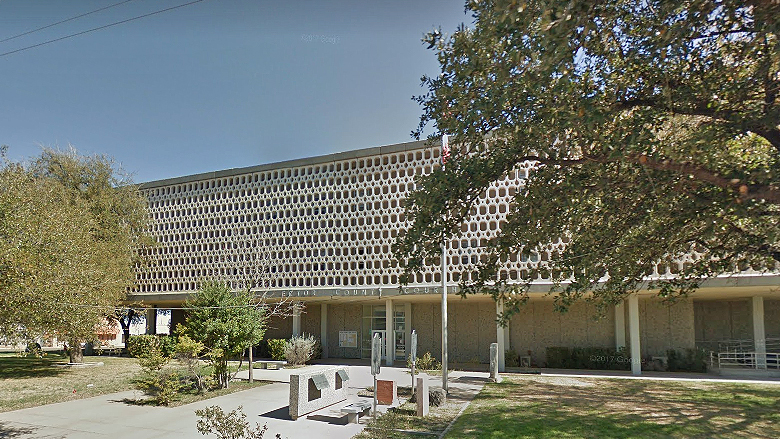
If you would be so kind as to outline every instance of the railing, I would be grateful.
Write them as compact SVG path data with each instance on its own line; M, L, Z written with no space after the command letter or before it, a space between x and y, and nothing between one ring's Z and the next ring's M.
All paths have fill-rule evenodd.
M732 339L728 340L696 341L696 346L697 348L718 353L729 353L750 352L755 351L756 347L753 339ZM772 352L780 352L780 338L766 338L765 341L766 350Z
M780 369L780 353L772 352L763 353L749 352L720 352L718 355L718 368L734 368L769 369Z

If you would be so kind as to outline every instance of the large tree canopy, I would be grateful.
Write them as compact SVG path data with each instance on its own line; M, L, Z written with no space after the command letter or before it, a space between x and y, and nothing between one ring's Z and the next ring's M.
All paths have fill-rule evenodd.
M468 1L475 22L448 37L436 31L425 38L438 54L442 75L422 78L428 92L416 98L424 110L416 137L430 124L436 125L432 139L446 132L457 141L446 167L418 180L418 189L406 200L411 226L395 247L409 274L439 253L442 236L456 235L463 220L471 215L475 200L494 182L528 160L535 164L498 234L480 249L484 254L473 279L461 286L465 292L488 291L514 309L526 296L528 283L541 277L552 280L558 306L563 308L586 293L602 305L613 304L643 286L655 263L694 253L697 259L680 267L674 278L650 284L661 296L672 298L694 291L706 277L747 269L772 269L780 259L780 89L780 3L772 1L568 1ZM569 240L563 251L553 253L516 286L496 274L507 256L541 250L562 236Z
M136 249L149 242L145 232L148 219L145 200L135 188L122 178L109 160L103 157L84 157L72 152L45 150L40 157L25 165L4 160L0 169L0 298L0 333L12 332L22 328L29 334L55 334L69 343L72 360L80 360L80 342L94 339L96 326L123 300L134 279L133 265L136 261Z

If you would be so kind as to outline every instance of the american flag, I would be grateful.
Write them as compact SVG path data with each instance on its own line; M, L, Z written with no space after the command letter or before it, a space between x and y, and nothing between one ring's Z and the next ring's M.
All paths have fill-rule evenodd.
M442 165L444 165L450 157L450 149L448 139L448 135L444 134L442 137L441 161Z

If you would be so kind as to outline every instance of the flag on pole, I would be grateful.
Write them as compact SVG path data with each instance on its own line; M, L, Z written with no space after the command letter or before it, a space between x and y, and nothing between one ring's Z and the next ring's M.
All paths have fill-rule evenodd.
M443 166L449 158L450 156L450 149L448 139L448 135L444 134L442 137L441 161L441 163Z

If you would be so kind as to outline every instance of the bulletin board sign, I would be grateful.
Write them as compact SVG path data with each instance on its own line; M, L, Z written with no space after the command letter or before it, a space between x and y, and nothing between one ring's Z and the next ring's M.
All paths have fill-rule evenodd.
M344 348L357 348L358 344L357 337L357 331L339 331L339 347Z

